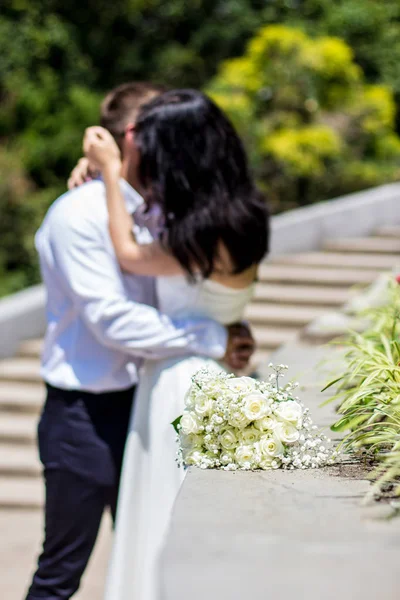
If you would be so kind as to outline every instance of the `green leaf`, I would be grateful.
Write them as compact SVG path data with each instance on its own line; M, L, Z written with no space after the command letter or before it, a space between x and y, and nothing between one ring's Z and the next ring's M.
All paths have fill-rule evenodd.
M174 428L177 434L179 434L179 430L178 427L182 418L182 415L181 415L175 419L171 424Z
M337 383L343 379L343 376L341 376L331 381L320 391L322 392L326 391L328 389L336 383Z
M346 430L351 429L363 422L368 418L368 415L363 414L355 417L348 416L344 417L331 426L331 430L335 432L342 432Z

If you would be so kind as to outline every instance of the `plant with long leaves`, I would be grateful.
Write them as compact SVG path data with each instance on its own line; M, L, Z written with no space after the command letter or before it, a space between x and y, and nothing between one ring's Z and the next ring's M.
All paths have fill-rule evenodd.
M366 452L376 460L378 464L372 474L374 484L368 494L367 499L382 492L388 483L393 485L394 493L400 496L400 285L394 280L390 290L390 302L384 307L369 310L363 313L369 324L364 333L350 333L344 344L344 371L323 389L336 386L336 393L328 401L339 402L338 412L341 416L331 428L336 432L348 432L341 444L344 449L358 454Z

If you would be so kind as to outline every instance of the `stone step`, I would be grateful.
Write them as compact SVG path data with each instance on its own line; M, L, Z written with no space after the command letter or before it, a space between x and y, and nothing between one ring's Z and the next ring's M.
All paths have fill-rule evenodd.
M263 351L276 349L295 338L298 334L299 328L293 327L280 327L256 326L252 328L254 337L258 348Z
M0 476L0 510L37 509L42 509L44 501L44 487L40 478L27 478Z
M310 284L312 285L344 287L360 284L366 284L371 282L379 275L380 271L376 269L365 269L361 270L357 269L329 269L314 267L309 267L286 265L265 264L260 266L259 273L259 280L264 283L271 282L278 283Z
M275 325L281 324L285 326L302 326L307 324L314 319L326 313L326 307L308 307L282 304L278 305L259 302L253 302L247 309L245 315L246 319L255 324L258 323L264 324L271 323Z
M24 446L20 447L8 444L0 444L0 477L38 477L42 471L42 467L36 452L31 449Z
M25 445L34 443L36 439L38 419L35 415L15 414L2 413L0 421L0 442L5 443L12 443L18 445L22 444Z
M16 382L0 381L0 411L14 412L17 413L21 412L26 413L38 414L43 406L45 395L45 387L40 383L35 384L27 383L20 383Z
M391 226L383 226L377 229L375 233L375 235L379 236L380 237L392 237L399 238L400 240L400 226L398 225L395 225Z
M354 252L359 253L378 253L389 254L400 253L400 239L381 237L369 237L367 238L339 238L326 241L323 246L325 250L337 252L346 252L350 253Z
M43 339L31 339L25 341L21 343L18 349L18 356L25 357L29 357L40 358L42 351L43 343Z
M273 264L288 264L308 266L314 266L332 268L332 267L366 269L380 269L389 270L396 266L400 267L400 256L397 254L365 254L356 252L352 253L318 252L307 252L298 254L284 255L273 260Z
M319 306L334 308L342 305L350 299L351 293L348 288L330 286L325 288L317 285L301 285L279 284L267 283L269 284L258 283L255 288L255 293L254 300L272 303L281 303L298 305Z
M13 381L38 383L42 381L40 375L40 360L33 358L13 358L0 361L0 381Z

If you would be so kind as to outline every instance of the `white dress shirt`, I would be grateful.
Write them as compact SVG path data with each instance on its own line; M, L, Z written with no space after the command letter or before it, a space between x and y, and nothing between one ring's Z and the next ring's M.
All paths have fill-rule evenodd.
M200 355L218 359L225 354L227 335L225 328L214 321L205 318L176 320L160 313L154 308L157 304L153 278L122 273L117 262L108 229L108 216L104 183L94 180L60 197L49 210L35 240L40 259L42 274L47 290L47 314L48 324L42 361L42 374L45 381L58 388L102 392L128 388L138 381L138 369L141 359L158 359L182 355ZM143 211L138 210L135 233L139 243L149 243L152 239L150 218L146 227ZM141 196L123 180L121 184L128 210L132 213L143 203Z

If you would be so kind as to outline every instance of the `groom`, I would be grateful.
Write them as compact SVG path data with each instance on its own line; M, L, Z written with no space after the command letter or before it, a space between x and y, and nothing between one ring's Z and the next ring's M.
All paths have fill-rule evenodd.
M109 235L104 184L94 180L66 194L53 204L36 236L36 243L48 296L47 303L48 324L43 355L42 372L47 388L47 398L38 429L40 458L44 466L46 492L44 545L26 600L66 600L76 592L94 546L104 510L108 506L115 517L119 481L126 434L141 359L195 354L223 360L234 369L244 367L252 353L253 341L247 329L239 326L226 329L212 320L204 319L174 321L158 312L153 278L121 273ZM140 242L147 243L157 231L157 214L143 210L143 200L134 189L139 158L131 133L140 107L161 91L155 85L134 83L118 87L108 95L102 106L102 122L113 134L122 151L124 180L122 184L127 207L135 217L135 235Z

